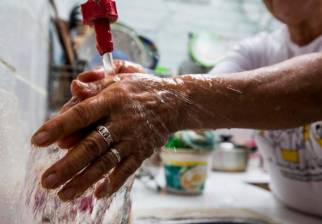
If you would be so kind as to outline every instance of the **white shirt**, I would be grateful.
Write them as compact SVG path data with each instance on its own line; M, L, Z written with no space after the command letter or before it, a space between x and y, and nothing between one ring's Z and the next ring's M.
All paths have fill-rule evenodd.
M257 136L257 143L268 165L271 177L271 187L274 194L278 199L286 205L297 210L308 213L322 216L322 121L316 123L294 129L275 131L262 131ZM322 36L316 39L306 46L301 47L293 43L290 39L287 27L283 28L270 34L264 33L243 41L228 54L227 58L217 65L210 74L217 74L232 73L251 70L266 66L272 65L300 55L322 51Z

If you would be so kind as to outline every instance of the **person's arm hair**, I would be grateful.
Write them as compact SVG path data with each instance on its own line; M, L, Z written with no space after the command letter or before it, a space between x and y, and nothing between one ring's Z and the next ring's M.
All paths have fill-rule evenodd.
M295 127L316 121L322 120L322 53L316 53L295 58L276 65L246 72L222 75L208 76L199 75L185 76L178 78L177 84L182 82L181 87L185 95L187 103L183 111L184 115L180 125L180 129L216 128L241 128L264 129L283 129Z

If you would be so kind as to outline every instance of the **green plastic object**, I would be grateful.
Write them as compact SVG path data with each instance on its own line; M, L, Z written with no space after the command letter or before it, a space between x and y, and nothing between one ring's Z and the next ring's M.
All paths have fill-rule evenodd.
M170 69L166 67L161 66L157 66L154 70L155 75L163 77L167 77L172 76L171 73L172 73Z
M166 143L165 148L170 149L175 149L173 150L180 149L192 149L192 148L184 143L180 138L180 136L179 136L175 134L176 135L171 136L168 140L167 145Z
M228 43L229 41L218 35L213 33L207 32L202 32L197 34L191 34L189 45L189 54L193 61L202 66L208 68L212 68L224 58L229 48Z
M166 145L165 146L166 149L177 150L183 149L184 150L196 150L211 151L213 150L216 142L215 141L215 136L214 131L192 131L189 130L185 131L181 131L176 133L170 137Z

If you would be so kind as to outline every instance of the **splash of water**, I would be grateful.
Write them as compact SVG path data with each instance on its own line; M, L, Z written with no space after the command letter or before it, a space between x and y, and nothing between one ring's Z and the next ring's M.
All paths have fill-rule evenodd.
M50 146L47 150L35 148L35 146L31 151L27 167L28 171L25 180L25 184L23 192L23 201L25 206L23 208L23 219L32 220L32 223L74 224L99 224L103 223L110 224L125 224L129 222L131 206L130 199L130 193L133 179L130 179L123 187L123 188L112 197L98 200L94 197L94 188L89 189L84 195L72 202L65 203L60 200L57 195L58 190L50 191L43 189L40 183L41 174L52 164L62 158L65 154L65 152L56 146Z
M89 189L84 195L72 202L68 203L63 203L57 196L58 189L54 191L49 191L42 188L40 181L42 173L54 163L64 157L66 153L57 146L51 146L46 149L38 149L34 147L31 150L27 167L28 171L25 180L25 184L23 194L22 196L24 205L22 207L24 220L32 220L31 223L76 224L125 224L129 223L131 208L131 203L130 194L133 181L133 177L128 179L128 180L122 188L110 198L104 198L98 201L94 196L94 188ZM107 74L111 73L114 69L112 62L112 58L110 54L106 54L103 58L105 72Z

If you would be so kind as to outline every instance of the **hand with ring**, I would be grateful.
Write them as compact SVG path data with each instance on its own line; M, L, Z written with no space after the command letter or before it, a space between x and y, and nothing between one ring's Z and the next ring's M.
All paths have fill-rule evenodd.
M90 97L69 108L43 125L32 138L32 143L38 146L44 147L64 140L80 132L86 132L78 143L73 145L64 158L59 161L49 168L42 176L42 186L48 189L55 189L63 186L58 194L63 201L73 200L81 195L90 187L108 175L108 179L96 187L95 195L99 198L110 196L120 188L125 182L141 165L144 160L152 155L155 148L159 148L164 145L169 135L178 129L181 123L188 104L186 97L179 80L174 79L163 79L142 74L119 74L120 82L111 82Z
M80 74L77 79L72 82L71 89L72 96L71 100L66 103L61 110L60 113L63 113L82 101L88 98L95 96L105 88L112 84L121 80L118 74L122 74L144 73L144 68L138 64L132 63L127 61L115 60L114 65L115 70L114 70L113 74L105 74L104 70L102 67L94 70L85 72ZM90 127L88 130L84 129L62 140L58 141L58 145L63 149L67 149L72 147L79 143L79 142L91 129Z

